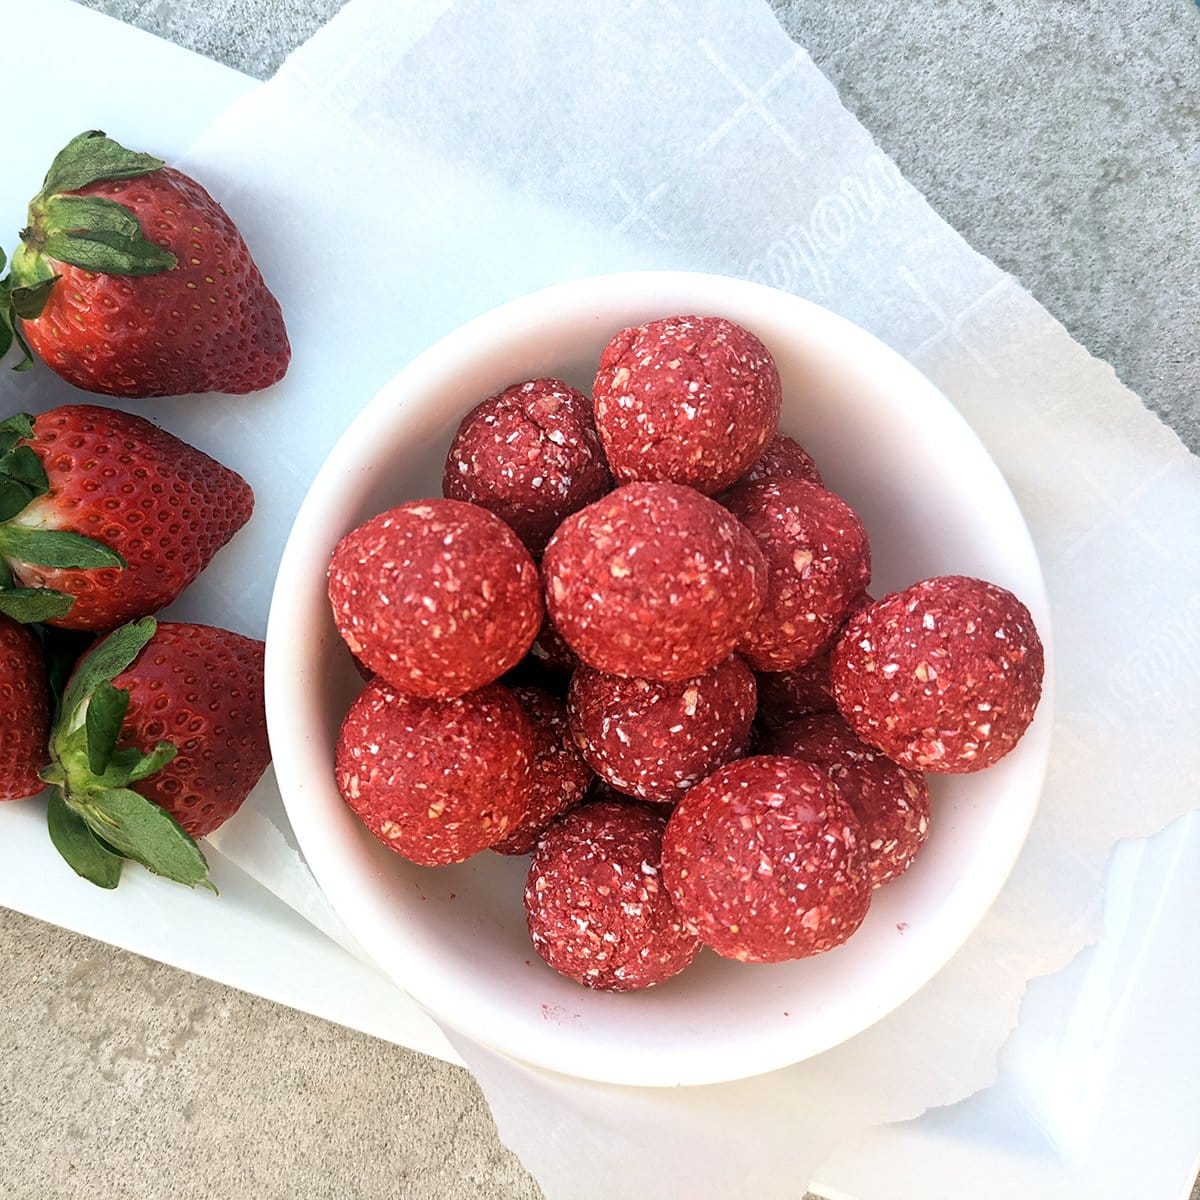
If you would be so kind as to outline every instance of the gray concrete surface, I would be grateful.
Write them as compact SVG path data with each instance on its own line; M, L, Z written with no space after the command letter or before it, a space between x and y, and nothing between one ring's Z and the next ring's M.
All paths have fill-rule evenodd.
M838 87L843 99L931 204L980 251L1011 272L1095 354L1112 364L1122 378L1196 451L1200 449L1200 48L1200 8L1191 0L898 0L864 4L835 0L773 0L785 25Z
M0 1196L18 1200L311 1200L436 1200L447 1197L536 1200L540 1190L496 1138L485 1103L467 1072L0 909Z
M1200 204L1200 9L1187 0L773 0L783 23L838 85L845 100L938 210L979 249L1016 274L1085 344L1108 361L1195 449L1200 447ZM24 1200L245 1198L271 1200L482 1197L513 1200L537 1197L537 1186L499 1144L483 1101L467 1073L19 916L0 912L0 1196ZM342 5L340 0L82 0L90 5L261 77Z

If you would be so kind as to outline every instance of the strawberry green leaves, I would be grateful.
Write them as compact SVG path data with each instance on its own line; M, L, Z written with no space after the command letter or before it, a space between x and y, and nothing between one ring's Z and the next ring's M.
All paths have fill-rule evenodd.
M16 588L4 559L55 569L124 569L126 561L103 543L73 532L24 525L14 520L49 489L49 481L41 461L31 447L20 443L33 437L33 418L21 412L0 422L0 613L26 624L64 617L72 608L75 600L64 592L43 588Z
M97 273L134 276L155 275L177 267L176 255L146 238L138 217L128 207L101 197L69 194L98 181L136 178L161 169L164 161L151 155L130 151L99 131L87 131L72 139L53 160L40 193L30 202L27 226L20 232L21 244L14 255L9 276L0 282L0 357L17 341L25 352L15 369L28 369L33 361L20 330L20 321L38 320L59 277L55 262Z
M13 286L11 277L0 278L0 359L5 358L15 341L22 349L22 356L12 369L22 371L30 369L33 364L32 355L14 318L16 307L13 297ZM7 262L4 251L0 248L0 273Z
M97 197L53 195L31 207L31 228L37 225L37 239L28 241L48 258L99 273L130 275L151 275L172 269L178 264L175 255L143 237L140 221L129 209L113 201ZM34 311L30 296L39 288L46 288L46 281L23 288L22 301L29 311L17 310L20 317L40 316L41 306Z
M157 624L153 618L147 617L119 628L99 642L79 663L63 695L56 734L69 733L80 725L80 710L87 699L101 682L109 682L131 665L156 632Z
M6 277L0 284L0 360L4 357L12 347L15 336L15 330L11 315L11 304L9 298L9 281ZM5 253L0 248L0 272L2 272L7 260Z
M6 455L23 439L27 439L33 437L33 417L27 413L17 413L0 422L0 454Z
M19 413L0 423L0 522L6 521L20 512L36 498L48 491L48 480L40 461L29 447L18 444L21 439L33 436L32 418L27 414Z
M137 793L125 788L108 791L102 805L85 801L73 807L58 789L51 795L47 812L48 831L53 845L75 873L100 887L111 889L117 887L125 859L133 859L154 873L190 886L203 885L215 891L207 876L207 865L198 847L168 814Z
M136 861L154 873L192 887L202 884L215 891L207 876L207 863L197 845L172 816L135 791L125 788L107 789L98 800L82 802L78 810L91 832L110 846L119 855Z
M61 711L63 697L76 665L84 655L95 643L95 636L89 631L70 630L44 625L40 630L43 656L46 664L54 717Z
M4 587L0 585L0 613L22 624L33 624L56 620L67 615L75 605L74 597L52 589Z
M8 301L9 280L5 278L0 284L0 360L4 357L11 348L14 338L14 330L10 314L11 305ZM4 251L0 248L0 272L2 272L7 261L7 257Z
M30 489L31 494L42 494L48 489L48 480L40 461L30 446L22 445L12 449L0 459L0 473L10 480L24 485Z
M104 131L92 130L77 135L55 157L44 180L42 195L74 191L94 182L102 180L135 178L160 169L164 164L162 160L148 154L130 151L105 135Z
M61 276L55 274L36 283L27 286L12 288L10 295L11 310L18 317L24 320L33 320L41 316L53 286ZM16 369L22 369L19 364Z
M176 746L162 741L145 753L135 747L120 746L120 733L129 703L129 692L114 686L113 680L135 662L158 628L152 617L121 627L99 642L79 663L63 695L58 719L51 736L52 763L43 773L43 779L56 787L47 817L51 839L69 865L81 876L103 887L116 887L122 860L130 858L155 873L189 886L208 885L206 861L196 844L172 816L130 787L160 770L176 756Z
M115 688L107 680L100 680L91 694L85 718L86 743L89 768L93 775L100 777L107 771L112 761L120 728L129 704L129 692Z
M118 885L124 860L121 856L107 847L95 836L82 816L68 806L60 791L56 790L51 794L47 811L48 832L52 843L64 859L78 875L102 888L113 889Z
M27 528L16 525L9 525L0 530L0 553L11 559L51 568L89 569L120 568L125 566L124 559L101 543L81 535L65 531Z
M48 491L48 481L39 459L28 446L19 446L0 456L0 522L6 522L20 513L35 499Z

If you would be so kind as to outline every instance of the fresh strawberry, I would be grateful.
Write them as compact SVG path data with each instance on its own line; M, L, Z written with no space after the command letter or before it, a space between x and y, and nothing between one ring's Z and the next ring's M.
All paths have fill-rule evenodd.
M40 621L66 628L102 631L155 611L173 601L248 520L253 508L253 492L241 477L198 450L139 417L94 405L65 405L34 418L21 414L0 423L0 612L22 621Z
M25 798L40 793L45 786L39 777L39 770L48 763L49 691L47 672L40 645L32 630L0 615L0 801Z
M96 130L76 136L54 159L40 193L30 202L28 218L1 301L9 311L0 324L0 355L17 334L62 378L84 390L123 397L149 397L205 392L247 393L269 386L284 377L291 353L279 304L266 286L234 222L198 182L149 155L131 152Z
M193 839L211 833L239 808L269 763L263 695L263 643L226 630L197 624L162 623L146 618L109 633L80 661L66 689L50 744L53 761L41 776L55 786L47 812L51 838L74 871L103 887L116 887L124 858L136 860L155 873L193 886L207 881L207 864Z

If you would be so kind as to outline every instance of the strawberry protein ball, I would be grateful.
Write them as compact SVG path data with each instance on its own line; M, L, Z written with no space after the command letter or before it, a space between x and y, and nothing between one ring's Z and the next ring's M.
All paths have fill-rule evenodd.
M736 647L757 671L783 671L799 666L816 656L842 622L850 606L871 581L870 548L866 532L854 511L840 498L807 480L777 478L738 487L726 499L726 506L752 534L768 563L769 579L766 603Z
M592 785L583 803L590 804L601 801L606 802L625 803L630 801L631 797L624 793L618 791L599 775L593 775Z
M696 935L686 927L663 885L659 866L666 816L639 804L605 801L587 804L558 819L543 836L534 855L525 890L525 910L530 935L537 953L556 971L590 988L618 992L653 986L670 978L690 964L700 947Z
M774 478L797 478L822 486L822 479L814 461L804 447L788 436L777 432L768 441L761 455L737 482L737 486Z
M1029 611L1011 592L994 584L964 576L944 576L926 580L877 601L850 620L833 650L832 681L837 708L857 735L905 767L934 773L969 773L987 768L1012 750L1032 720L1041 695L1044 667L1043 647Z
M578 665L578 659L558 632L547 614L544 618L540 629L530 648L529 656L550 672L565 675L572 673Z
M836 711L830 676L832 651L837 639L837 633L816 656L800 666L784 672L759 672L757 676L758 694L758 722L764 729L775 730L799 718L810 714ZM850 605L846 621L873 602L873 598L864 593Z
M507 836L491 848L497 852L508 855L523 855L533 850L540 836L555 817L579 804L591 785L593 773L578 751L570 735L566 709L562 701L540 688L528 686L513 686L512 691L530 719L533 736L534 755L531 796L527 812Z
M443 478L444 496L481 505L505 521L532 553L539 554L562 519L604 495L613 484L595 426L591 400L561 380L540 378L511 386L478 404L462 422L448 452Z
M595 421L613 476L619 482L664 481L687 485L711 495L731 486L758 458L778 423L782 398L780 378L770 351L752 333L723 318L679 315L621 331L605 346L594 385Z
M759 696L758 721L766 730L776 730L801 717L811 714L835 711L830 674L831 647L804 664L786 672L758 672L757 677Z
M678 910L719 955L746 962L776 962L806 957L832 949L846 941L865 919L872 893L857 817L820 766L789 757L755 756L729 764L689 791L671 816L663 842L663 876Z
M376 678L357 696L342 725L335 754L335 775L341 796L374 835L395 852L418 864L432 866L462 861L507 837L525 816L532 800L535 741L530 721L513 693L496 683L463 697L440 700L407 696Z
M837 713L825 713L803 718L786 725L768 739L763 752L797 758L821 767L859 818L867 854L867 868L872 887L878 887L901 874L907 868L926 839L929 825L930 802L928 785L922 775L892 762L876 749L862 742Z
M646 801L676 803L686 791L716 769L744 753L755 711L756 688L753 674L737 656L731 656L703 675L672 683L612 676L582 666L573 676L567 700L571 731L581 753L598 775L620 791Z
M524 657L540 627L543 611L537 570L529 553L503 521L481 507L453 500L432 499L407 502L376 516L347 534L335 549L329 566L328 587L335 623L348 648L366 667L406 694L431 698L453 698L495 681Z
M564 698L571 675L578 665L578 660L554 628L548 616L544 614L541 626L527 654L516 667L502 677L502 681L512 686L527 684L549 692L559 698Z
M563 522L547 547L542 564L548 611L556 629L582 662L605 673L674 682L702 674L726 659L757 613L765 595L766 573L763 557L750 534L719 505L690 488L670 483L626 484Z

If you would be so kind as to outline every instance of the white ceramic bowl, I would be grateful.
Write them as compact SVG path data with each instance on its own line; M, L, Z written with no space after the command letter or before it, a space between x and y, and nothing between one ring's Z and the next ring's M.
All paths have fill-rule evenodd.
M646 272L580 280L516 300L462 327L412 362L373 399L331 452L299 511L279 570L267 636L267 711L278 781L299 842L319 882L350 930L387 973L436 1017L468 1036L533 1064L592 1079L638 1085L700 1084L750 1076L803 1060L851 1037L903 1003L951 957L984 914L1009 874L1035 813L1047 758L1052 704L1048 604L1032 540L1003 477L958 412L918 371L866 332L812 303L759 285L702 274ZM811 450L828 485L855 506L872 537L875 595L935 574L973 574L1009 587L1029 606L1047 647L1047 689L1034 724L1014 753L978 775L934 778L930 839L908 874L877 892L867 921L846 946L815 958L778 965L741 965L704 951L689 970L658 988L620 995L591 992L551 972L531 949L523 919L522 892L527 861L485 853L454 867L430 869L409 864L370 836L338 795L331 767L339 724L361 683L335 631L326 600L326 565L333 546L352 526L403 499L438 495L445 451L462 416L480 400L514 381L555 375L589 391L601 348L622 327L677 313L721 314L755 331L776 357L785 389L782 428Z

